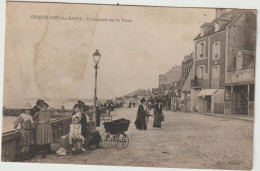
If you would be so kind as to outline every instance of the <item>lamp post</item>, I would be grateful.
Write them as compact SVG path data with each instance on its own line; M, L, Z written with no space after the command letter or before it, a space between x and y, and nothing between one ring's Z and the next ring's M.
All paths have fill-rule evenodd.
M100 60L101 56L101 55L98 50L96 50L93 55L94 62L95 64L94 69L95 67L95 82L94 97L94 109L96 110L97 93L97 74L98 64Z

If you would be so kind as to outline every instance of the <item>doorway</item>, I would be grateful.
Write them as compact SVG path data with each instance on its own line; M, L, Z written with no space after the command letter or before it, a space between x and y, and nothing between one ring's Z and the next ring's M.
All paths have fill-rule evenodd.
M205 96L205 100L207 101L207 109L206 107L207 113L211 113L211 96Z
M231 104L232 108L231 110L232 114L242 114L247 115L248 113L248 89L247 85L242 85L238 86L234 86L233 88L233 92L231 100Z

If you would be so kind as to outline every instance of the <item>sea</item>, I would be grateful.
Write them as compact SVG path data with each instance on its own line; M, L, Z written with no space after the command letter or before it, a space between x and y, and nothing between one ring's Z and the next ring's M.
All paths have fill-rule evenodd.
M60 109L61 109L63 105L65 108L66 109L72 109L75 104L80 100L84 102L85 102L86 105L90 105L91 107L94 103L94 100L92 99L73 99L51 98L42 98L45 102L49 104L49 108ZM21 109L26 103L30 103L33 107L36 103L37 99L35 98L30 98L32 99L16 100L4 104L3 107L7 108L16 109ZM11 116L3 116L2 119L2 133L14 130L13 125L13 123L16 118L17 117ZM107 101L107 99L103 99L99 101L103 104Z

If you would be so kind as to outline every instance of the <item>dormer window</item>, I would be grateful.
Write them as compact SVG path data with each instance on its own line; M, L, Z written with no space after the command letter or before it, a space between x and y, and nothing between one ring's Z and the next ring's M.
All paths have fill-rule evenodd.
M204 28L202 27L200 27L200 36L203 37L204 35Z
M219 29L219 22L215 22L214 27L215 32L219 31L220 27Z

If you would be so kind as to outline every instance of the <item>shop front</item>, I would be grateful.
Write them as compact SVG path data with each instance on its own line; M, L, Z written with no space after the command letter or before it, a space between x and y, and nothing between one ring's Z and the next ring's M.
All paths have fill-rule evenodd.
M254 82L243 82L245 83L228 84L226 85L225 90L225 114L236 114L249 115L253 115L254 113Z
M198 93L197 98L197 104L196 104L198 112L203 113L208 113L223 114L224 112L224 89L203 89Z

